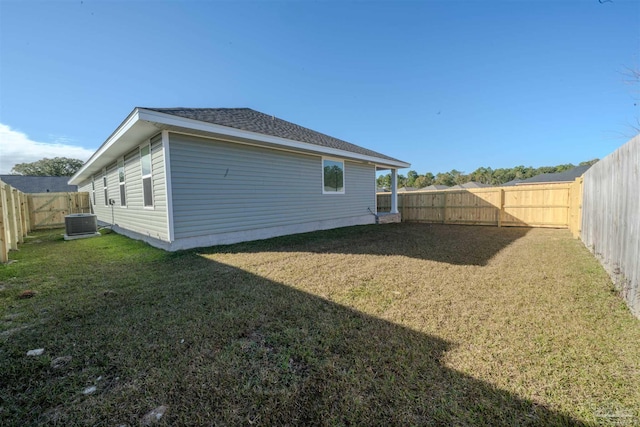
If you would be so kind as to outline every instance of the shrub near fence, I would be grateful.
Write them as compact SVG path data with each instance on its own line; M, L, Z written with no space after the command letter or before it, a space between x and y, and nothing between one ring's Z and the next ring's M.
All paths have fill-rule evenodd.
M483 188L477 189L450 190L398 193L398 208L402 216L402 221L453 224L569 228L576 238L579 235L582 179L578 178L574 183L564 183ZM390 210L391 193L379 193L378 198L378 211L383 212Z

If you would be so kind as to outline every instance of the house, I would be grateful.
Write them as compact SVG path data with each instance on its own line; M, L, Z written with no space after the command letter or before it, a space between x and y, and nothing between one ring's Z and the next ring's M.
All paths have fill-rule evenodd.
M247 108L135 108L68 183L90 193L92 208L100 222L111 224L114 231L170 251L267 238L282 235L363 224L374 224L378 218L376 207L376 171L391 170L392 188L397 186L397 170L411 164ZM393 190L391 215L398 221L397 190Z
M483 188L492 187L492 186L488 184L480 183L474 181L470 181L463 184L455 185L451 187L448 187L448 189L470 189Z
M522 180L516 179L503 184L501 186L531 185L542 184L558 183L573 182L577 178L581 177L592 165L582 165L563 172L553 173L546 173L537 175L527 179Z
M437 191L449 189L449 186L440 184L435 184L420 189L420 191Z
M77 185L68 185L67 181L69 180L69 176L36 176L14 175L0 175L0 181L10 185L15 188L24 193L72 192L77 192Z

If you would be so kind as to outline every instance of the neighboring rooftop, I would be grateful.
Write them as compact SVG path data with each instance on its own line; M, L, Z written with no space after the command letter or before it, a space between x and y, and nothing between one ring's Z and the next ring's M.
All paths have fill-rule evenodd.
M395 161L399 160L345 141L335 138L269 115L247 108L155 108L139 107L144 109L228 127L307 143L385 159Z
M420 189L416 188L417 187L400 187L402 188L398 188L398 192L412 192Z
M432 191L445 190L449 188L449 186L440 184L435 184L420 189L420 191Z
M64 176L35 176L13 175L0 175L0 180L25 193L36 193L59 192L77 192L77 185L68 185L67 183L70 177Z
M527 179L521 180L516 179L503 184L501 186L510 186L521 185L540 184L566 182L571 182L585 173L592 165L581 165L583 166L578 166L564 172L540 174Z
M448 187L448 189L466 189L483 188L492 187L492 185L480 183L473 181L471 181L466 183L458 185L455 185L451 187Z

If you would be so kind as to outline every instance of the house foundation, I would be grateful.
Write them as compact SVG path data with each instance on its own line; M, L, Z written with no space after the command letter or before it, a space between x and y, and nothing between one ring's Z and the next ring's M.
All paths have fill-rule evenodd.
M387 213L378 213L376 223L380 224L395 223L400 223L401 221L401 214L399 213L391 213L385 212Z

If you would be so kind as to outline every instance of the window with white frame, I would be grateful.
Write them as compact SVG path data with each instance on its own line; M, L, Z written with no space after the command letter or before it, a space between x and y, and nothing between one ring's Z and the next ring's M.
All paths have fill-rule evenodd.
M148 144L140 148L141 173L142 175L143 197L143 203L144 207L153 207L153 194L152 173L151 154L150 145Z
M125 179L125 172L124 159L120 159L118 162L118 176L119 182L120 204L121 207L126 207L127 203L126 202Z
M96 204L95 185L95 176L92 176L91 187L92 202L95 207Z
M109 206L109 198L108 187L107 172L105 168L103 171L103 178L102 176L103 181L104 201L105 206Z
M332 159L323 158L322 162L323 170L323 194L344 194L344 161Z

